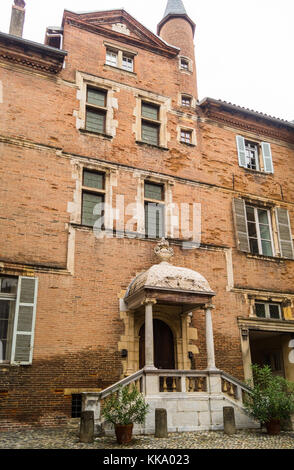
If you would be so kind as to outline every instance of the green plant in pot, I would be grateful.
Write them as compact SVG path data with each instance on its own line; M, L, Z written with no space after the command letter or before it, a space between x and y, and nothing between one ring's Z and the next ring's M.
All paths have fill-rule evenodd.
M253 381L247 382L252 392L247 394L244 403L245 409L248 414L266 427L268 434L279 434L281 427L281 421L289 419L294 410L294 384L279 376L274 376L269 366L261 367L257 365L252 365L253 377Z
M145 403L144 396L136 389L135 385L131 386L119 387L118 391L112 394L105 400L101 414L107 422L111 423L115 426L115 431L118 443L122 444L130 442L132 438L133 425L136 423L143 424L149 408L149 405Z

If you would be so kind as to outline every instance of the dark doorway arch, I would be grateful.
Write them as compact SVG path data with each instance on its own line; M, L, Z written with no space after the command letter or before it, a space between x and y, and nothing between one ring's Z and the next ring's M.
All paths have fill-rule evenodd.
M156 368L161 369L175 369L175 360L174 341L173 334L169 326L164 322L155 318L153 321L154 347L154 364ZM139 369L143 368L145 364L145 325L144 323L139 332Z

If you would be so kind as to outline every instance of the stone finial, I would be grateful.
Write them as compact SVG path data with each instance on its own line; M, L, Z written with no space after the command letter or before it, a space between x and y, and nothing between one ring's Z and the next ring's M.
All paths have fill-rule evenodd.
M169 242L163 238L162 238L160 242L157 245L154 250L155 253L159 258L161 262L167 262L174 256L174 252L172 248L169 246Z
M19 7L24 8L25 8L26 4L24 0L14 0L14 4Z

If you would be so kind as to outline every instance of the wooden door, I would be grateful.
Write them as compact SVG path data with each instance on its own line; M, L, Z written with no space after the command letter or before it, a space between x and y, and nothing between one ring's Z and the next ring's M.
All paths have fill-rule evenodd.
M167 324L160 320L155 319L153 322L154 344L154 364L156 368L161 369L175 369L174 344L173 335L171 330ZM143 325L140 330L139 335L140 339L139 346L139 369L143 368L145 364L145 325Z

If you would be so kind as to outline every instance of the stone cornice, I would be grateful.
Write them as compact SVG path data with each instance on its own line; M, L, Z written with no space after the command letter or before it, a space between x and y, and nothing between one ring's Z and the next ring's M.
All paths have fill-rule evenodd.
M218 102L208 100L199 106L203 113L201 117L232 127L259 135L285 141L290 143L294 143L294 127L285 121L265 116L260 113L253 113L248 110L237 107L226 105L226 103Z
M31 41L11 35L0 33L0 59L14 64L32 68L36 70L52 74L57 74L62 70L64 58L67 54L67 52L56 49Z

